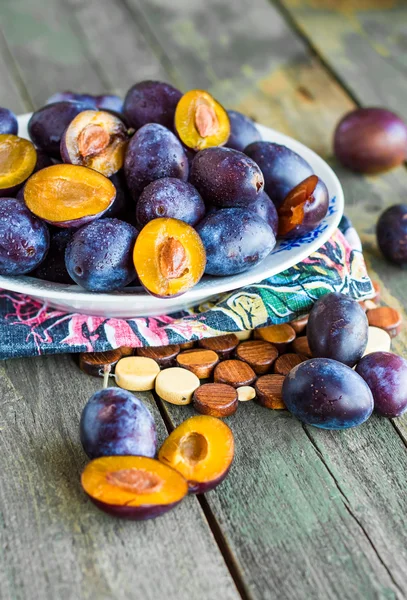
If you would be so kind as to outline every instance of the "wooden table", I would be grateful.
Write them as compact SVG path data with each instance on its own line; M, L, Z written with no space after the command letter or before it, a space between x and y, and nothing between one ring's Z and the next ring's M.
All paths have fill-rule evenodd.
M303 426L285 412L269 411L251 403L229 420L237 440L236 462L226 482L203 498L190 497L172 513L152 522L129 523L111 519L95 509L81 491L78 478L86 460L79 443L78 424L82 406L101 383L81 373L71 356L6 361L0 365L0 598L5 599L135 599L140 600L223 599L386 599L407 597L407 417L392 421L374 417L357 430L329 432ZM21 114L41 105L52 92L65 89L98 93L109 91L123 93L135 80L163 78L182 88L208 88L225 106L234 107L306 143L331 162L344 185L347 209L362 237L370 273L383 285L383 301L405 313L406 273L383 261L376 247L373 224L386 205L407 201L407 173L404 167L379 177L360 177L344 170L332 159L332 132L339 118L356 105L382 105L395 110L407 119L407 8L404 0L131 0L2 0L0 7L0 103ZM167 407L165 417L174 425L192 412L186 407ZM161 439L167 434L164 420L152 398L145 397L157 420ZM406 329L394 342L394 350L406 356Z

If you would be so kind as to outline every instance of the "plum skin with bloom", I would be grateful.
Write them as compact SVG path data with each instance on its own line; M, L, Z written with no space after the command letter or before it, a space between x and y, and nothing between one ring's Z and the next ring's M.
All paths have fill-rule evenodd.
M343 429L358 426L369 418L373 410L373 396L368 386L362 377L348 366L331 359L315 358L306 361L293 368L284 380L283 389L283 400L288 410L304 423L327 429Z
M155 423L152 415L141 399L129 391L118 388L106 388L95 393L88 401L82 412L80 424L80 438L85 453L91 458L97 458L102 456L133 455L151 457L155 456L157 445L157 439Z
M390 352L382 352L378 351L367 355L361 359L356 368L356 372L366 381L373 395L374 401L374 409L376 413L382 416L392 418L401 416L407 409L407 360L397 355Z

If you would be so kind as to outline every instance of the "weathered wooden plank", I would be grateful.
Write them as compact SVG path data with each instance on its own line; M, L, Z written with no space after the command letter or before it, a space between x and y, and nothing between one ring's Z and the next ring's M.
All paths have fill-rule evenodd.
M407 7L404 0L386 0L379 2L372 0L274 0L286 8L298 27L318 52L341 79L357 100L364 105L380 105L394 110L407 119L407 109L405 99L407 95L407 65L405 47L405 39L407 28Z
M2 83L0 91L0 105L14 111L18 114L29 110L33 107L31 101L27 94L24 98L24 85L22 85L23 89L19 89L19 83L22 83L16 70L12 70L13 60L9 52L1 27L0 28L0 79Z
M0 469L2 473L0 491L0 587L2 600L40 598L45 600L86 598L121 599L139 598L155 600L182 598L226 598L235 600L240 597L236 590L196 498L190 496L175 510L156 520L136 523L121 521L107 516L97 510L85 496L80 487L79 478L86 459L79 442L79 414L88 397L101 387L101 382L81 373L70 356L8 361L0 366ZM143 397L155 414L160 440L167 434L155 404L147 393Z
M404 500L401 490L405 480L406 448L389 421L375 419L360 428L346 433L309 432L287 414L271 412L254 405L245 405L228 421L234 430L237 448L235 465L228 479L218 490L206 495L210 508L222 527L223 533L235 556L249 590L256 598L305 598L399 597L407 592L403 574L406 568L405 544L407 532L403 526ZM348 96L281 21L272 8L260 0L251 2L250 15L239 3L226 5L215 0L202 6L189 6L181 12L180 3L172 10L162 1L130 0L131 4L141 7L147 21L173 62L181 68L189 87L208 86L227 105L234 105L263 122L290 134L311 146L324 156L331 155L331 136L337 119L354 106ZM342 172L345 192L349 197L352 217L363 211L365 237L371 234L378 209L403 196L407 181L405 170L400 169L382 178L364 178ZM175 425L192 413L191 408L165 406ZM281 41L295 50L285 58L272 53ZM254 65L251 72L256 82L252 85L246 70L239 70L243 52L246 64ZM240 50L233 52L230 31L240 31ZM256 37L251 22L251 15L256 15ZM278 22L278 32L268 25ZM256 38L251 46L248 41L249 36ZM222 48L220 26L224 37ZM225 84L228 72L233 73Z

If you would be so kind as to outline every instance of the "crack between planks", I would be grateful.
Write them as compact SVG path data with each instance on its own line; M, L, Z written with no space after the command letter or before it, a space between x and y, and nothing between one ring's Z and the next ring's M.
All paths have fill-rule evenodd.
M306 425L302 423L302 427L314 450L332 479L341 496L344 507L356 523L363 533L365 537L377 558L387 573L390 579L401 597L405 597L403 592L383 558L381 556L368 532L358 517L353 512L348 498L337 479L325 460L312 435L308 430Z
M232 551L228 544L223 532L204 494L197 494L196 497L216 543L220 553L231 576L239 594L243 600L253 600L244 581L241 571ZM174 426L165 407L163 402L160 397L153 393L154 400L169 434L174 430Z

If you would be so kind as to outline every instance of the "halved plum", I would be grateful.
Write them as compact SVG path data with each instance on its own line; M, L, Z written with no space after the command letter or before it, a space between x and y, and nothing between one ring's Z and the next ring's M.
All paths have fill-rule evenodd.
M12 134L0 134L0 197L14 195L35 169L37 158L37 154L33 144L29 141Z
M206 262L205 248L198 233L189 225L182 221L170 218L158 218L149 222L141 231L136 241L133 257L137 274L143 286L152 294L159 297L167 297L180 295L198 283L204 273Z
M227 112L208 92L201 90L189 90L179 101L175 113L175 128L181 140L186 146L195 150L200 150L211 147L224 145L228 140L230 133L230 124Z
M190 493L203 493L212 490L225 478L229 471L234 457L234 440L232 432L228 426L218 418L205 415L191 417L186 420L174 430L164 442L159 451L158 460L180 472L187 479Z
M282 237L295 237L314 230L326 215L328 210L329 202L329 197L328 190L324 182L315 175L311 175L294 188L286 197L278 209L278 235Z
M34 174L27 182L24 188L24 200L28 208L36 215L52 225L59 227L79 227L101 216L112 204L116 195L116 189L112 182L95 170L80 166L67 164L59 164L41 170Z
M124 158L128 140L127 129L123 122L116 116L109 112L92 110L86 110L77 115L71 122L65 131L61 141L61 155L64 162L91 168L99 172L107 177L111 176L121 169L124 163Z
M138 456L109 456L95 459L86 466L82 474L81 483L85 492L96 506L110 515L135 520L144 520L157 517L167 512L176 506L186 495L188 491L188 484L180 473L159 461L151 458Z

